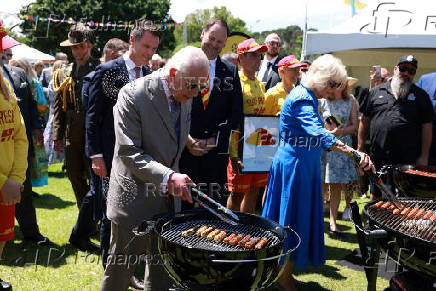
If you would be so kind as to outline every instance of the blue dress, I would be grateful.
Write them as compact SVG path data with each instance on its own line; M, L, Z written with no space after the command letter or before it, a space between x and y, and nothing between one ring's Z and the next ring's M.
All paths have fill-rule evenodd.
M331 133L326 130L318 113L318 100L311 90L306 89L303 85L299 85L290 92L285 101L280 114L280 144L272 163L269 176L267 192L262 216L275 221L284 226L289 226L298 233L302 240L298 249L291 254L290 260L294 262L297 267L304 269L308 268L309 261L315 266L325 263L324 228L321 183L321 170L320 165L321 149L328 150L337 140ZM285 239L284 251L294 248L297 243L295 235L290 235Z

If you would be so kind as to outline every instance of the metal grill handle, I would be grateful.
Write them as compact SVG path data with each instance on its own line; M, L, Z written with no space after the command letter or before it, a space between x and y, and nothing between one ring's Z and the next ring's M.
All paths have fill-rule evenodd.
M280 258L284 256L288 256L289 255L298 248L301 243L301 239L297 232L294 230L289 226L285 226L284 229L289 232L293 232L297 238L298 242L296 246L285 253L280 254L275 256L259 259L247 260L228 260L212 259L211 261L214 263L249 263L263 261L267 261L276 259Z

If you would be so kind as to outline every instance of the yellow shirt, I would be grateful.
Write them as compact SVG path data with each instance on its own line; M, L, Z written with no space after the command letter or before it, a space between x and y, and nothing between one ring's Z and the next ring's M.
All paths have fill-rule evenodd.
M280 112L286 98L288 94L285 90L282 82L279 82L273 87L268 90L265 95L265 106L264 104L265 109L264 114L267 115L276 115Z
M263 115L265 110L264 106L265 98L265 86L256 76L254 80L251 80L242 73L242 71L239 71L239 75L240 79L243 98L243 114L246 115L252 114L257 115ZM230 157L238 157L238 148L239 132L234 132L232 136L232 140L229 151Z
M26 176L28 148L28 142L24 122L20 112L20 110L15 97L10 101L6 100L0 88L0 169L0 189L3 187L7 179L22 183L24 182Z

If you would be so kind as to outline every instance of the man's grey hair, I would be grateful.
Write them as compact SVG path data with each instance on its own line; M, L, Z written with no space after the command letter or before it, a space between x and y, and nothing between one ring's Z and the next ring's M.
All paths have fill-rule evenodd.
M182 72L187 72L190 67L194 64L198 65L202 65L206 68L210 67L209 66L209 62L207 57L204 53L201 48L197 48L192 46L188 46L183 48L173 55L173 57L169 59L167 63L164 68L164 72L168 75L171 68L175 68L178 71Z
M317 58L312 64L309 69L307 73L303 75L302 80L302 84L307 88L311 90L315 89L317 90L321 90L325 88L330 80L337 81L341 82L343 84L346 82L347 74L345 67L342 63L341 60L329 54L325 54Z

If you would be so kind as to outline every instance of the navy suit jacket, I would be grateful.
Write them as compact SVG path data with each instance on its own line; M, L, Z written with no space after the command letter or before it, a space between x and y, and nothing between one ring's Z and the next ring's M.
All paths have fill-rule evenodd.
M43 124L42 119L39 113L37 108L37 104L33 97L32 92L25 73L22 69L14 66L4 65L4 71L7 76L11 81L14 92L18 100L18 104L25 124L27 137L29 142L29 158L34 155L34 149L32 139L32 131L35 129L43 129Z
M122 55L119 58L100 65L96 69L91 83L88 90L89 92L88 96L86 120L86 143L85 147L87 152L88 157L98 154L102 154L109 173L111 168L115 142L113 108L117 101L120 89L130 82L128 72ZM143 66L143 76L151 74L151 70Z
M278 57L271 68L270 76L269 74L267 81L265 85L265 92L270 88L275 86L277 83L281 81L280 74L279 76L278 69L278 65L279 61L283 58L279 57Z
M217 57L213 87L210 93L207 107L204 110L202 99L200 94L193 98L191 116L191 125L190 134L192 137L202 139L217 136L219 133L218 146L216 149L209 152L206 156L209 157L215 153L228 153L229 138L231 131L237 129L242 119L243 111L242 94L241 85L237 69L236 67L228 62Z

